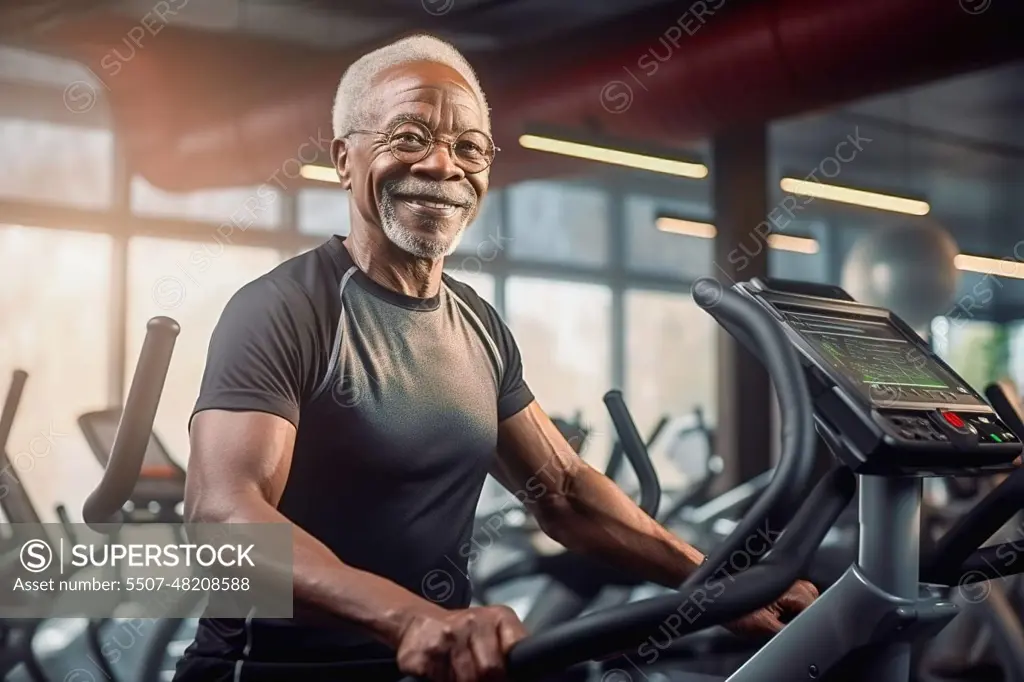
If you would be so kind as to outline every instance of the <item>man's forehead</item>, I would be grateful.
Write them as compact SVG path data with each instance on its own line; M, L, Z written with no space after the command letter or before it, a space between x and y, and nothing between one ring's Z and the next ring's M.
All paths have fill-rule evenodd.
M455 116L478 127L483 127L484 117L482 103L471 86L458 71L446 65L432 62L413 62L392 67L381 71L374 79L372 88L374 100L382 106L381 116L386 121L402 114L414 116L429 116L434 108L444 105L450 106Z

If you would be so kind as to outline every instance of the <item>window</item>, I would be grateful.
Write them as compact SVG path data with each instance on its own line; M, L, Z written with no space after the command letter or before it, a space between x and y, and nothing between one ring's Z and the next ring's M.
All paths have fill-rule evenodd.
M510 253L514 258L536 261L564 263L586 266L602 266L608 261L608 244L610 203L606 193L600 189L548 182L533 181L516 185L507 190L511 227Z
M1016 321L1007 325L1007 374L1013 380L1019 393L1024 393L1024 322Z
M282 221L282 204L280 191L276 187L266 184L255 187L244 187L177 193L164 191L152 185L140 176L133 176L131 187L131 207L136 214L178 218L222 224L227 223L242 232L250 227L271 228L278 226Z
M1008 375L1010 358L1010 333L1006 327L990 322L951 317L937 317L931 327L933 348L971 387L980 392L990 383Z
M613 439L602 397L611 387L611 291L605 286L511 276L507 282L506 317L523 357L525 379L542 407L552 416L565 416L571 420L578 411L593 429L583 455L596 466L604 468Z
M243 285L268 271L280 262L279 253L271 249L234 246L147 238L132 238L129 249L126 392L130 381L145 333L147 319L157 315L168 315L181 325L154 428L165 442L172 455L180 462L185 462L189 453L187 423L196 400L205 364L210 336L228 300Z
M338 187L334 189L304 189L298 192L298 219L300 231L307 234L329 236L336 234L347 236L350 230L349 197L348 192Z
M4 285L0 290L0 319L4 320L0 341L0 396L5 396L13 369L23 369L29 374L7 447L11 462L43 521L56 522L55 506L63 502L76 519L92 484L98 481L102 470L77 426L76 418L84 412L108 407L109 295L112 243L108 236L7 225L0 227L0 269L4 274ZM5 476L4 485L12 484Z
M713 274L714 242L710 239L657 230L656 222L659 215L668 215L702 221L710 221L708 204L699 201L687 202L665 200L644 196L628 196L625 200L625 220L627 232L628 254L627 262L629 268L643 273L690 280Z
M111 204L113 165L113 137L110 130L60 125L52 123L0 117L0 196L7 198L61 203L90 209L105 208Z
M47 54L4 45L0 47L0 81L21 81L50 86L64 90L69 109L74 109L75 100L70 85L80 84L94 91L103 86L94 73L81 63Z
M690 295L646 290L628 290L625 297L626 363L626 396L638 427L646 435L662 415L679 416L700 407L709 423L715 423L716 399L716 355L718 326L714 319L694 303Z
M706 425L714 425L716 409L717 335L718 326L714 319L695 304L689 295L645 290L628 290L625 296L625 351L626 355L625 398L640 432L646 438L662 416L673 418L689 416L696 407L701 409ZM666 482L679 479L679 474L669 462L656 462L656 467Z
M469 226L456 250L456 254L465 254L474 255L483 262L489 262L495 259L498 253L506 248L511 240L502 236L501 226L502 216L502 193L498 190L493 190L487 194L483 200L480 211L476 218ZM449 259L454 262L459 258L454 254Z
M446 272L457 280L468 285L484 300L494 306L495 296L495 280L493 276L486 273L474 273L466 271L451 270Z

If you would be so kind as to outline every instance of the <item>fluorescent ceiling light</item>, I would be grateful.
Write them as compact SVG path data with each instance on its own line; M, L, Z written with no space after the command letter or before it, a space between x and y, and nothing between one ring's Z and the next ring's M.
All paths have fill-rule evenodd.
M785 234L777 233L771 233L768 237L768 243L770 247L779 250L788 251L811 255L818 253L819 249L819 244L816 239Z
M1002 277L1024 279L1024 262L1008 259L999 259L963 254L959 254L954 259L954 264L957 269Z
M708 168L703 164L677 160L594 145L526 133L519 138L520 145L525 148L610 164L624 166L649 171L697 179L705 178L708 174Z
M663 216L656 219L656 228L661 231L688 236L710 239L716 237L717 231L714 225L707 223Z
M780 185L784 191L795 194L901 213L916 215L927 215L930 210L929 204L924 201L891 195L787 177L781 180Z
M709 223L664 216L656 219L656 226L659 231L700 238L711 239L715 237L717 233L715 226ZM779 250L808 254L819 253L819 243L812 238L776 233L768 235L768 243L769 247Z
M317 181L339 183L340 181L337 175L336 168L330 167L306 164L300 168L300 175L304 178Z

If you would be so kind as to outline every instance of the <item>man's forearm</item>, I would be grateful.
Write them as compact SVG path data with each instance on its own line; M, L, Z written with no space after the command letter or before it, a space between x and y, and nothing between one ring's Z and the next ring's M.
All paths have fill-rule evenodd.
M674 588L682 583L703 560L703 554L671 533L641 510L614 482L589 466L583 466L575 475L570 486L557 499L541 500L537 516L543 530L551 537L571 550L595 556L650 581Z
M249 498L219 505L217 509L197 509L188 520L193 523L277 524L284 523L291 525L293 537L293 554L291 566L278 565L266 579L274 584L272 589L292 589L295 597L303 605L361 628L387 644L397 646L403 630L415 615L438 612L439 607L382 577L348 566L338 559L331 550L310 534L292 523L265 500Z

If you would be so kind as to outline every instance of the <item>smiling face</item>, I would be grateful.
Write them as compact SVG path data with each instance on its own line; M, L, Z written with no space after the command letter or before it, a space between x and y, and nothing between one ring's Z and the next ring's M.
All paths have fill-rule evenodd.
M467 227L476 216L488 184L488 171L469 174L455 162L448 143L470 130L484 130L486 123L480 100L458 72L447 66L430 62L415 62L394 67L381 73L372 89L366 129L382 134L359 132L347 137L336 161L343 186L351 189L356 211L363 220L379 226L390 241L403 250L419 258L437 259L454 251ZM416 150L422 148L424 132L436 140L429 153L416 161ZM472 155L474 144L471 138L467 144L459 143L456 147Z

